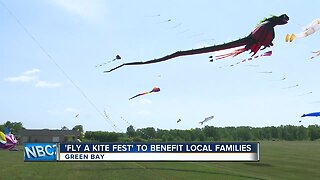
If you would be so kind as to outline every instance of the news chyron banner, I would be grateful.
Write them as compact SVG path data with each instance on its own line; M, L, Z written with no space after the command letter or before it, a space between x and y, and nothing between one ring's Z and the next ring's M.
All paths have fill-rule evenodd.
M25 145L24 154L24 160L27 161L259 161L259 142L228 142L200 143L195 143L87 143L70 144L58 143L57 144L51 143L31 143Z

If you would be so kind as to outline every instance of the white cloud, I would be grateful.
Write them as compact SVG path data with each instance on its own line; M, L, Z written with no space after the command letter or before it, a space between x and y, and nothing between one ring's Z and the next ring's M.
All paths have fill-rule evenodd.
M22 76L10 77L4 79L4 80L10 82L31 82L36 80L36 77L21 75Z
M33 70L29 70L24 72L19 76L9 77L4 79L5 81L12 82L33 82L37 80L39 75L40 71L39 69L31 69Z
M72 113L76 113L76 114L80 113L80 110L76 108L70 107L68 107L64 109L64 112Z
M50 0L52 1L47 1L63 9L69 13L75 15L77 15L85 19L87 19L99 17L103 14L103 5L104 1L90 0Z
M22 82L25 83L31 83L35 85L35 87L40 88L58 88L63 86L63 84L62 83L54 82L56 83L51 83L43 80L39 80L40 72L40 70L35 68L34 69L28 70L24 72L20 75L18 76L8 77L4 79L4 81L16 83Z
M29 76L37 76L40 72L40 70L35 68L36 69L29 70L24 72L23 74Z
M51 83L46 81L42 81L40 80L36 82L35 87L42 88L58 88L63 86L63 84L61 83L56 83L58 82L54 83Z

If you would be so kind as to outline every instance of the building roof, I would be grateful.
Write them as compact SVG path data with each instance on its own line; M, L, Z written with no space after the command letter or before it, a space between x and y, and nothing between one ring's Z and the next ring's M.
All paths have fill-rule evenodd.
M22 129L20 132L21 136L53 136L62 136L60 135L67 136L80 136L80 132L75 130L58 130L40 129Z

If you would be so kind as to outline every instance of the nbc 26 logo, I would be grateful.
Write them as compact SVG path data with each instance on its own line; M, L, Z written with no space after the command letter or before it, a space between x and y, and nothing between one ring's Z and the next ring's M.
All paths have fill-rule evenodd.
M56 148L57 148L55 143L26 143L24 146L24 161L54 161L58 160L55 158L57 157L56 152Z

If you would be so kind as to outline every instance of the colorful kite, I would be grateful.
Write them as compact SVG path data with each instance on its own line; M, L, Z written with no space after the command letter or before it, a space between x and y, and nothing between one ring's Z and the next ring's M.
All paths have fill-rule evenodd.
M299 33L300 34L296 34L292 33L291 35L289 34L286 35L285 40L287 42L291 42L296 38L301 38L306 37L314 33L320 29L320 19L317 19L313 21L305 28L304 28L303 32Z
M151 91L138 94L128 99L130 100L139 96L145 95L148 94L155 92L159 92L160 90L160 88L156 87L154 87Z
M320 55L320 50L317 51L313 52L310 52L314 54L312 57L309 58L312 59Z
M14 135L12 134L11 133L8 129L9 128L6 128L4 133L0 131L0 148L3 149L14 150L17 143L17 141Z
M314 112L312 113L304 114L300 117L304 117L308 116L312 117L316 117L320 116L320 112Z
M146 61L142 62L135 62L125 63L112 69L108 71L103 71L106 73L111 72L119 68L124 66L135 65L140 65L157 63L165 61L182 56L186 56L191 55L207 53L212 52L229 49L242 46L246 46L236 50L231 53L226 54L218 56L219 59L237 55L243 52L250 50L253 57L260 49L262 50L268 47L273 46L272 42L275 37L274 27L278 25L283 25L288 23L289 17L285 14L284 14L280 16L273 16L269 18L265 18L249 35L243 38L227 43L201 48L176 52L172 54L156 59Z
M204 125L202 124L214 118L214 116L209 116L211 117L206 117L203 121L199 122L201 125Z

